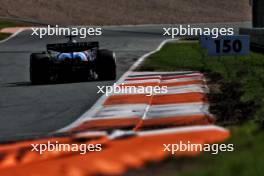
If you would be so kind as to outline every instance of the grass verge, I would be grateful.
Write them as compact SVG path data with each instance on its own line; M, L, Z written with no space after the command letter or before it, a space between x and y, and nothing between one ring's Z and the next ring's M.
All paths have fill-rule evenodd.
M11 21L4 21L0 20L0 30L4 28L11 27L21 27L28 26L29 24L21 22ZM10 36L11 35L13 34L9 33L1 33L0 31L0 40L2 40Z
M0 33L0 40L2 40L10 36L11 35L13 34L10 33Z
M186 159L192 164L185 169L177 169L176 165L181 164L181 159L174 159L165 162L161 165L153 166L167 169L159 169L163 172L149 172L153 175L171 175L188 176L193 175L204 176L208 175L227 176L231 176L236 175L245 176L249 175L254 176L262 175L264 169L262 166L264 162L264 154L263 150L264 146L264 134L263 130L264 118L264 55L262 54L251 52L249 56L238 56L210 57L206 55L206 50L201 49L198 42L183 42L179 43L168 43L158 52L147 58L143 64L138 70L143 71L165 71L188 70L195 70L203 72L206 75L211 92L208 96L211 105L210 110L216 116L218 124L223 125L231 130L232 136L227 143L233 143L236 151L232 152L221 153L217 155L205 154L199 157ZM143 172L147 172L154 168L150 166ZM175 165L175 167L166 167L167 164Z

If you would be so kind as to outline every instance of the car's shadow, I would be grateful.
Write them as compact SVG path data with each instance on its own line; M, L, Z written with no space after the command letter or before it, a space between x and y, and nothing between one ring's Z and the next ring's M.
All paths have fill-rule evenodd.
M89 81L85 80L83 81L77 80L79 81L58 81L50 83L37 84L33 84L29 81L27 82L15 82L5 83L4 82L3 87L21 87L36 86L42 86L51 85L66 84L82 83L93 82L102 82L102 80L98 81L100 80L87 80Z
M31 82L12 82L10 83L4 83L3 86L6 87L21 87L32 86Z

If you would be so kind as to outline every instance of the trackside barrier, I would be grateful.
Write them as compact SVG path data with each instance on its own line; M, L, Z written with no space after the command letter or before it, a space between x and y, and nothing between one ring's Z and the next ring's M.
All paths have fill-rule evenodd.
M0 150L0 154L3 156L0 161L0 171L1 175L10 176L31 176L35 175L42 176L53 175L60 176L71 175L76 176L99 175L121 175L129 169L143 167L145 162L158 162L168 157L169 153L164 151L163 144L176 144L180 142L187 144L189 142L197 144L206 144L220 142L227 139L230 135L228 131L220 127L209 125L204 126L186 127L181 127L158 130L136 132L125 139L117 137L115 139L115 135L106 135L105 133L97 132L97 136L85 136L85 134L81 134L65 138L53 139L45 139L46 141L58 141L65 143L76 143L82 137L81 143L99 143L104 145L102 152L91 152L81 156L78 152L64 152L56 151L43 153L41 156L36 152L32 152L26 149L29 147L30 141L8 145L8 147L2 146ZM201 151L175 151L175 156L193 156L198 155ZM34 141L44 143L45 142L44 139L41 141Z

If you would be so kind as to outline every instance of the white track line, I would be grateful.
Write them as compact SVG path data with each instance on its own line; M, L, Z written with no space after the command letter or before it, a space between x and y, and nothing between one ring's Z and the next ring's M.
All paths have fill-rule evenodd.
M20 29L14 33L10 36L4 39L5 40L0 40L0 43L2 43L6 42L12 38L16 36L20 33L26 30L30 30L28 29Z
M107 99L107 96L104 94L98 99L92 107L77 119L77 120L70 124L54 132L57 133L65 132L73 128L78 126L84 122L85 121L92 118L102 107L102 103ZM139 66L146 58L155 53L161 50L162 47L167 43L172 41L176 41L179 39L166 39L168 40L164 40L158 47L158 48L142 56L130 67L128 71L123 74L120 79L115 83L120 84L121 84L129 74Z

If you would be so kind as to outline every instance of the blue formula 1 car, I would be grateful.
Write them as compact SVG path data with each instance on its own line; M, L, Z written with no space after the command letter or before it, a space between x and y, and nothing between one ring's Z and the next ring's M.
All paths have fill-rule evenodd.
M75 42L70 35L70 40L66 43L48 44L47 47L47 51L40 53L32 53L30 57L30 79L32 84L42 84L60 82L85 81L92 80L116 80L116 60L114 52L104 49L99 49L99 42Z

